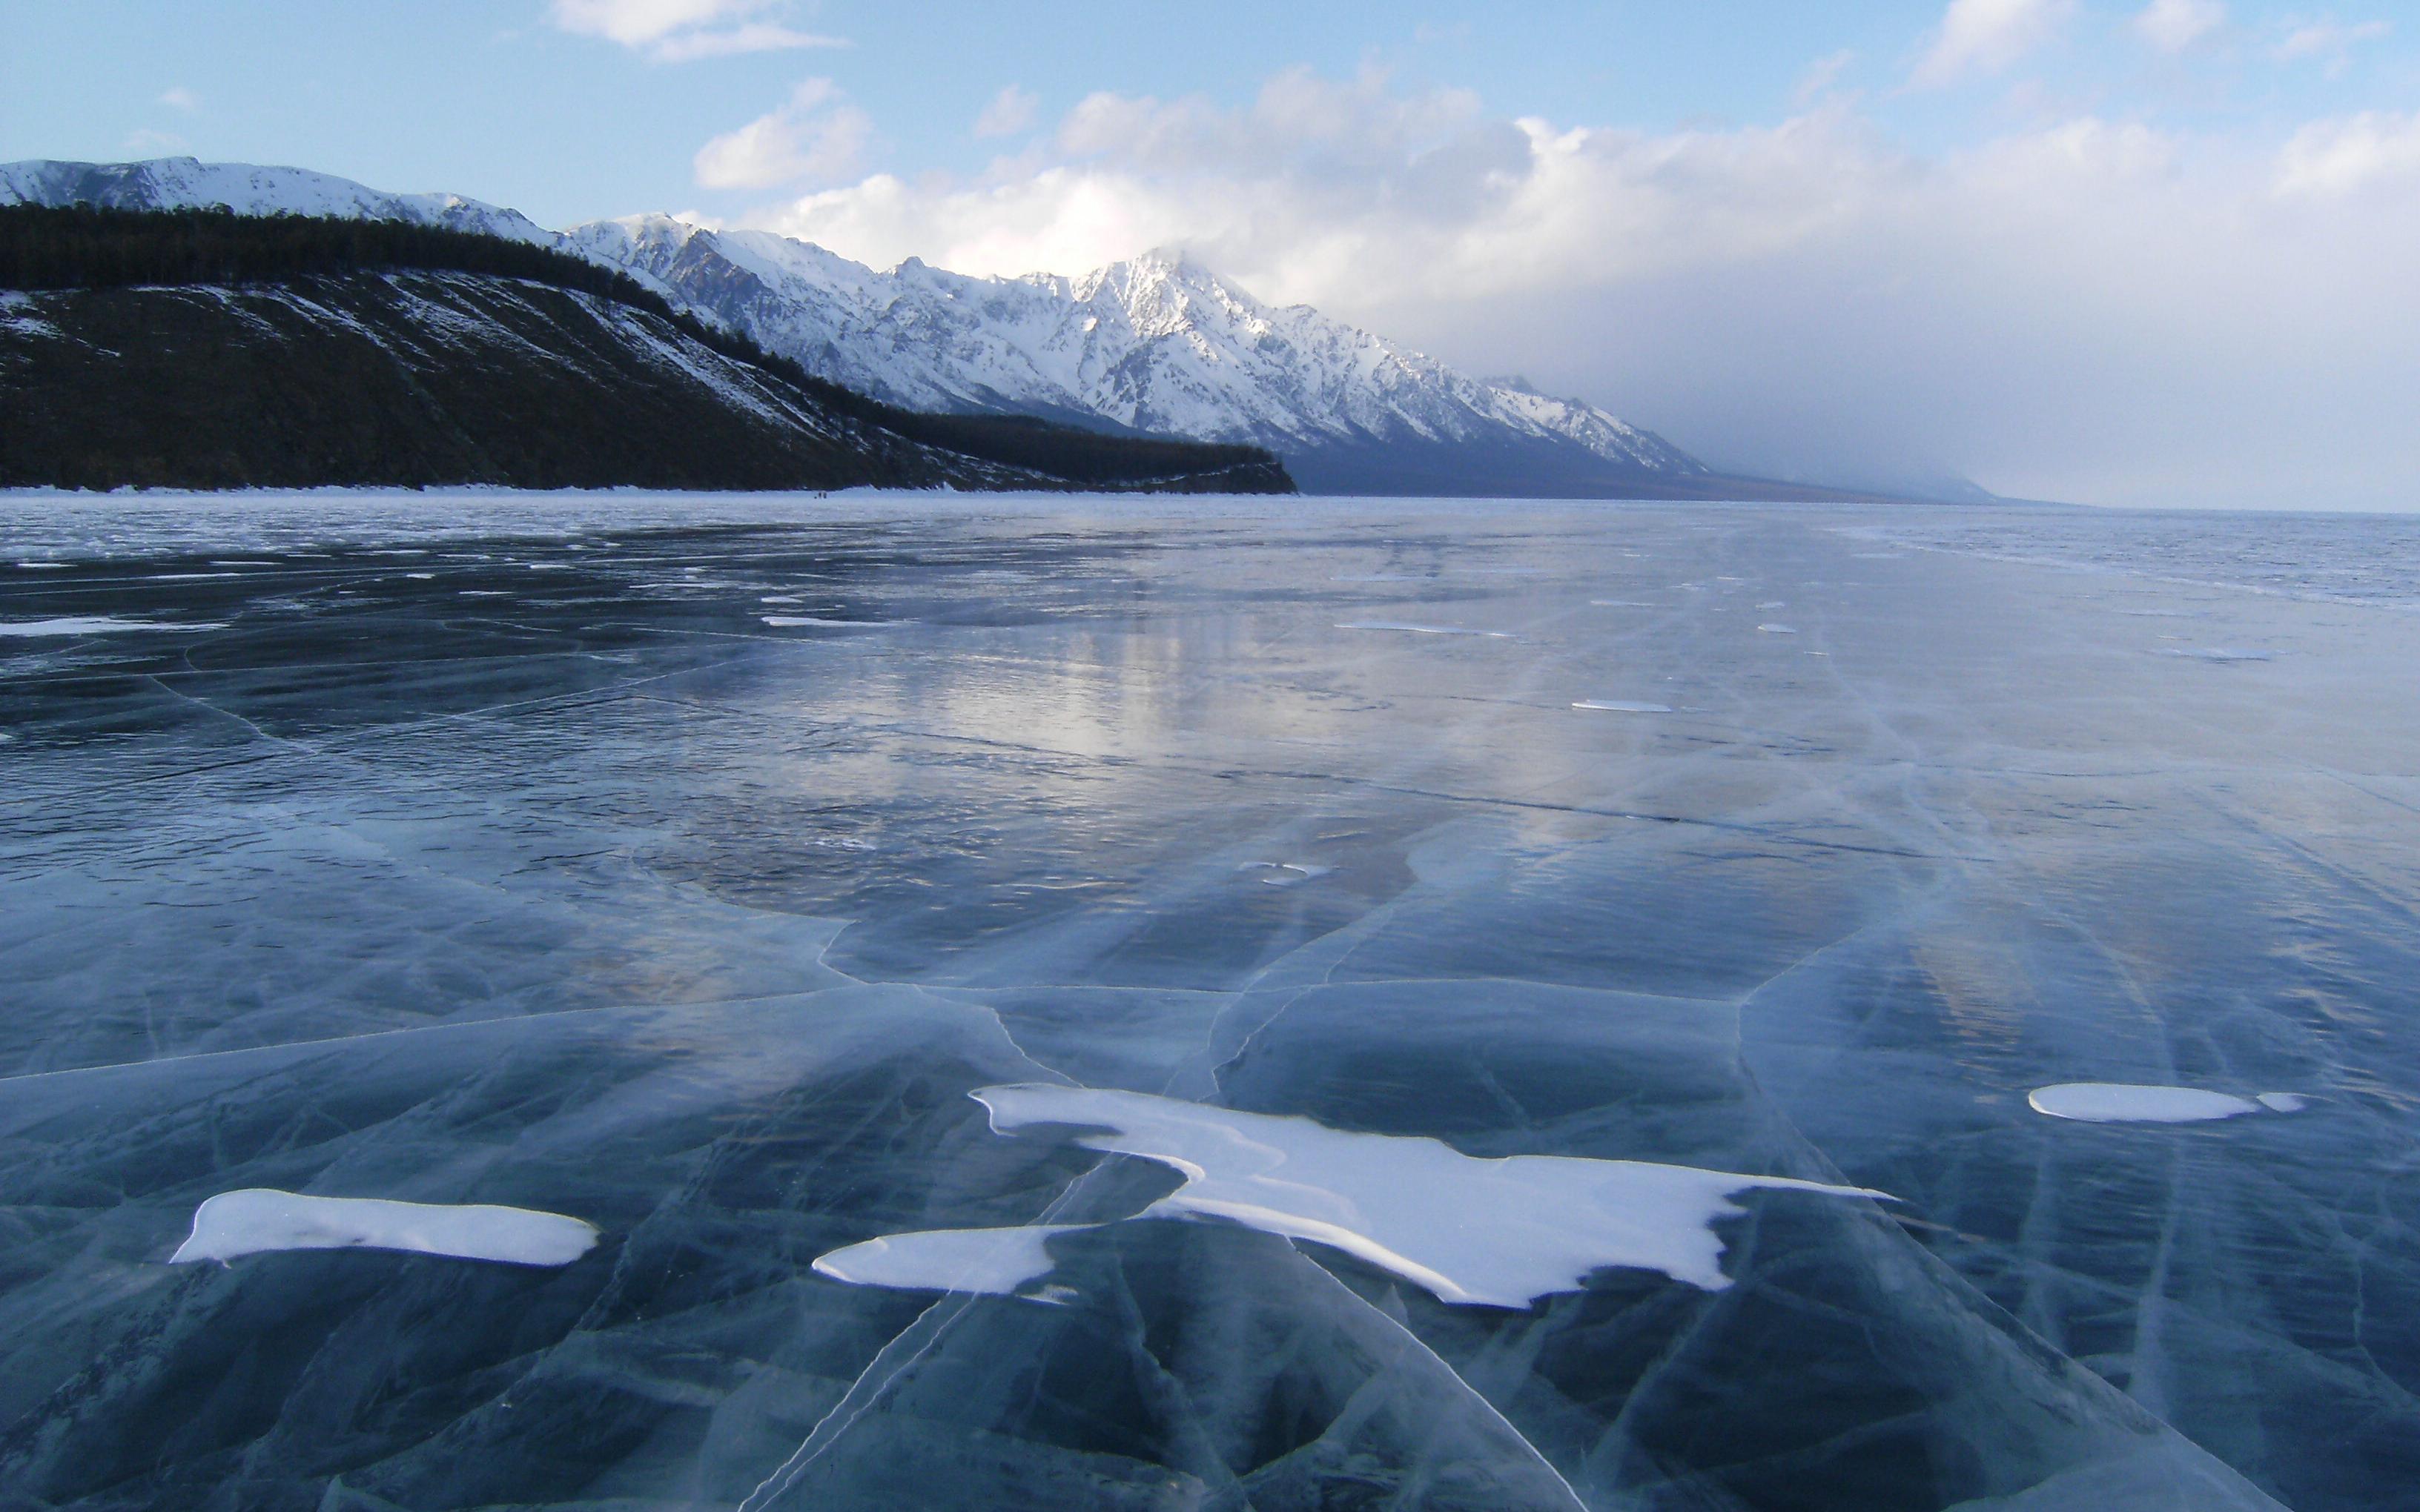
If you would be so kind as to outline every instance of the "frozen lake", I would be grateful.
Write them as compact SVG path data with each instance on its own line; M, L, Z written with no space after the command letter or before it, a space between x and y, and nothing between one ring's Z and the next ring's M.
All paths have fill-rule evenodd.
M0 1506L329 1507L1984 1509L2420 1507L2420 521L1960 510L1125 501L353 495L246 500L0 498Z

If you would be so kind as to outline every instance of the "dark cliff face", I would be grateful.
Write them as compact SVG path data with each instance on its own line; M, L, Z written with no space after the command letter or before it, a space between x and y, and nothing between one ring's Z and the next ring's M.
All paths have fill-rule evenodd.
M1221 455L1153 455L1078 483L1028 455L985 459L981 437L956 449L901 435L881 415L710 347L663 316L588 293L484 273L363 270L261 284L118 287L0 294L0 486L221 487L488 484L537 488L629 486L654 488L814 489L861 486L981 488L1202 486L1292 491L1282 470Z

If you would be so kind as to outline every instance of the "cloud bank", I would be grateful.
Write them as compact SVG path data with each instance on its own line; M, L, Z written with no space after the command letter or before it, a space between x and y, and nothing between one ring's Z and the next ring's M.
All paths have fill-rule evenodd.
M2312 506L2420 502L2420 441L2409 421L2420 378L2420 114L2373 113L2306 122L2279 141L2204 137L2088 115L2017 130L1962 149L1920 155L1895 145L1849 97L1823 96L1777 125L1661 132L1495 117L1464 90L1396 88L1381 71L1338 81L1297 69L1278 75L1242 107L1101 93L1080 101L1047 137L973 177L874 176L771 207L748 219L885 267L909 255L969 272L1078 271L1161 244L1183 244L1265 300L1311 302L1480 371L1512 371L1610 407L1728 466L1814 479L1906 481L1962 471L2002 492L2115 502ZM1957 35L1964 68L2004 55L1978 19L1962 33L1947 24L1924 65ZM2187 46L2210 11L2169 9L2151 42ZM2024 9L2037 46L2058 8L1994 9L2003 36Z

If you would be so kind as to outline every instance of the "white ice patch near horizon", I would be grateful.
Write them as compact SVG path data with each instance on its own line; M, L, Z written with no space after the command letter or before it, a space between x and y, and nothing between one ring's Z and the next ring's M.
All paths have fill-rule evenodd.
M1355 621L1337 624L1336 629L1390 631L1425 635L1464 636L1502 639L1512 638L1508 632L1480 630L1457 626L1437 625L1407 622L1377 621Z
M1783 635L1794 635L1798 633L1794 627L1777 623L1766 623L1756 625L1757 631L1761 633Z
M2214 662L2265 662L2273 659L2277 653L2264 649L2216 647L2171 647L2161 650L2161 655Z
M582 1220L546 1211L493 1205L434 1205L385 1199L308 1196L272 1189L243 1189L213 1196L196 1209L192 1232L169 1262L225 1261L248 1254L305 1249L371 1248L535 1266L560 1266L573 1262L596 1244L599 1230Z
M2037 1112L2057 1119L2095 1122L2188 1122L2218 1120L2263 1111L2290 1112L2301 1110L2307 1100L2293 1093L2262 1093L2256 1099L2205 1089L2162 1085L2070 1083L2040 1087L2028 1094L2027 1103Z
M1574 702L1571 707L1580 710L1652 714L1667 714L1674 712L1671 706L1656 702L1634 701L1591 699Z
M1757 1188L1889 1199L1867 1189L1651 1163L1530 1154L1494 1159L1467 1156L1436 1139L1338 1131L1308 1119L1242 1112L1140 1093L1043 1084L984 1088L970 1094L989 1110L991 1128L1003 1134L1038 1126L1073 1126L1085 1148L1153 1161L1177 1171L1186 1183L1133 1216L1137 1219L1230 1223L1340 1250L1421 1287L1446 1303L1521 1308L1544 1296L1582 1289L1589 1274L1609 1266L1651 1270L1710 1291L1729 1288L1715 1222L1745 1212L1731 1198ZM958 1290L995 1258L996 1238L952 1241L942 1232L891 1236L828 1255L814 1268L838 1279ZM997 1261L1019 1288L1039 1279L1025 1250ZM944 1258L964 1268L949 1280L939 1279Z
M69 616L32 621L0 622L0 635L22 637L78 636L125 631L151 630L163 631L201 631L225 628L225 622L163 622L128 619L112 616Z
M1046 1277L1055 1266L1045 1245L1049 1238L1088 1226L1036 1225L1029 1227L915 1231L876 1238L830 1252L812 1262L814 1272L845 1283L898 1288L1030 1296L1021 1289ZM1057 1297L1031 1294L1031 1300L1053 1302Z

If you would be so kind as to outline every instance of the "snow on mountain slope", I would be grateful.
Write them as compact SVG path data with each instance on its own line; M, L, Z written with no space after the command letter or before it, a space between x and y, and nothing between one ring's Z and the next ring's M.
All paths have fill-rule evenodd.
M188 157L120 164L33 161L0 164L0 203L82 204L130 209L227 208L245 215L294 214L394 220L482 233L550 247L561 239L514 211L447 193L397 194L382 193L334 176L296 168L202 162Z
M566 239L586 256L637 272L688 303L834 379L914 408L1013 409L1093 418L1140 430L1264 443L1287 454L1393 447L1486 450L1499 467L1528 452L1592 462L1611 475L1704 476L1707 469L1666 441L1592 407L1477 379L1305 306L1267 307L1183 255L1162 250L1078 277L972 278L908 261L887 273L865 268L815 246L759 231L711 231L663 216L641 216L575 227Z
M392 195L309 171L170 159L119 165L33 162L0 165L0 199L167 208L222 204L241 212L357 215L447 225L555 246L628 272L700 315L741 332L821 376L910 409L1031 413L1106 428L1258 443L1281 453L1307 486L1341 492L1608 493L1709 478L1703 463L1595 407L1468 377L1435 360L1303 306L1268 307L1181 254L1161 250L1078 276L968 277L911 260L881 272L807 243L759 231L716 231L658 214L593 223L557 236L508 210L451 195Z

